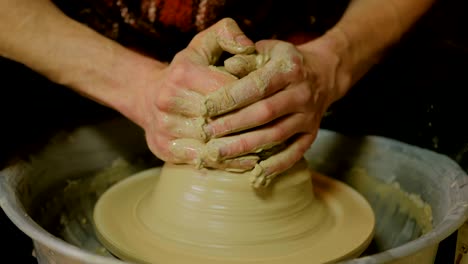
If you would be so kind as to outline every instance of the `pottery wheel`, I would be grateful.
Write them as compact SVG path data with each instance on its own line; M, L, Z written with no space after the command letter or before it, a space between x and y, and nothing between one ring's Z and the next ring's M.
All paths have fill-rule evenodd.
M96 204L94 213L95 227L101 242L114 254L121 259L141 263L171 263L212 264L263 263L273 264L296 263L323 263L356 257L364 251L372 239L375 221L373 211L365 199L353 189L343 183L312 171L308 169L306 161L302 160L289 170L276 178L268 189L254 190L250 185L248 174L194 168L188 165L165 164L162 168L154 168L140 172L118 183L105 192Z

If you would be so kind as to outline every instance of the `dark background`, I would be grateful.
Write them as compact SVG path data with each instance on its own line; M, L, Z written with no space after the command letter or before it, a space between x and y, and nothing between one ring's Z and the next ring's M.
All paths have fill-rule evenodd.
M431 11L391 50L389 54L380 64L375 66L350 92L347 96L332 106L328 115L323 120L322 127L349 134L365 135L370 134L393 138L445 154L452 158L468 172L468 129L466 125L468 76L468 21L467 17L468 1L462 0L447 0L437 2ZM53 84L19 64L3 59L0 63L0 99L0 164L2 168L13 157L27 153L41 147L55 131L73 127L82 123L93 123L119 114L83 98L66 88ZM10 263L35 263L31 256L32 244L28 237L16 228L0 210L0 236L2 259L15 259ZM455 233L440 244L437 263L453 263L453 255L455 248Z

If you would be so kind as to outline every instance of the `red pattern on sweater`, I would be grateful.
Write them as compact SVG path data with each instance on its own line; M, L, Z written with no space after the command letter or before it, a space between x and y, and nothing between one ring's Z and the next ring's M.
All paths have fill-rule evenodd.
M166 26L175 26L180 30L186 32L192 30L194 27L194 19L196 15L196 11L194 7L198 7L198 0L165 0L160 2L159 7L159 22Z

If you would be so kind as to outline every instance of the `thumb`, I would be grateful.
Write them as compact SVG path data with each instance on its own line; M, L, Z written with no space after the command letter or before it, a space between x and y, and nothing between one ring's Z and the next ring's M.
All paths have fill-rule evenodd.
M256 51L260 54L271 56L272 52L274 52L280 47L286 44L287 46L287 43L283 41L277 40L261 40L255 43L255 45Z
M246 36L233 19L229 18L224 18L205 30L196 35L189 44L188 47L195 51L194 56L198 56L199 62L208 65L214 65L224 51L234 54L252 54L255 50L255 44Z

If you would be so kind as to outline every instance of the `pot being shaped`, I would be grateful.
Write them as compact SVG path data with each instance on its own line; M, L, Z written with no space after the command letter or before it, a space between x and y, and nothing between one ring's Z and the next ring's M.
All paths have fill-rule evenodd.
M178 165L167 163L161 168L157 167L137 173L113 186L100 197L94 209L94 221L99 239L112 253L123 259L139 263L145 263L240 264L254 263L259 264L281 264L285 263L308 264L312 261L319 263L327 263L359 256L368 246L372 238L375 220L371 207L361 195L347 185L309 170L307 162L302 159L265 188L253 189L250 184L250 174L195 168L189 165Z
M133 174L163 164L155 160L147 148L142 131L124 118L98 124L79 127L75 131L59 134L48 145L25 160L18 161L0 171L0 205L13 223L34 241L36 255L40 263L96 263L111 264L126 263L112 256L99 242L94 231L92 213L96 201L109 187ZM372 207L376 218L375 234L369 248L359 257L339 263L433 263L440 242L458 229L468 217L468 176L454 161L443 155L383 137L371 136L352 137L322 129L314 143L304 157L311 169L348 184L363 195Z

